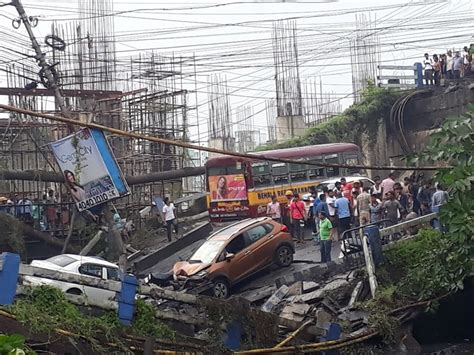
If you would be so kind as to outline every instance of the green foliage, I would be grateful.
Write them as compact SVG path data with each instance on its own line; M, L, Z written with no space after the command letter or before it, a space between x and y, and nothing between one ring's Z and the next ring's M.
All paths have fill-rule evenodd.
M32 355L36 353L28 349L25 344L25 338L22 336L17 334L9 335L4 334L0 334L0 354L17 355L24 354L28 354Z
M396 295L396 289L393 285L386 288L382 288L377 291L376 297L365 303L362 307L365 310L369 312L368 321L370 327L378 331L383 337L385 342L389 343L393 341L393 335L399 324L398 320L394 317L389 315L391 310L399 306L398 299Z
M48 286L33 287L25 297L15 301L10 310L20 322L29 326L32 332L52 334L56 329L63 329L85 337L92 341L98 336L112 342L120 344L121 335L125 330L119 322L116 312L110 311L100 316L87 316L76 306L68 302L63 292L56 288ZM133 334L140 336L154 336L158 338L175 339L175 333L165 325L155 319L153 307L141 300L137 300L134 320L130 329Z
M362 94L362 98L360 102L354 104L342 113L333 117L328 121L308 129L303 136L282 143L271 145L263 145L257 148L258 151L302 146L317 144L334 143L343 141L348 142L353 142L360 145L362 133L368 134L369 139L372 145L375 141L380 120L388 120L390 115L390 111L393 104L400 95L400 92L380 88L371 84Z
M48 286L33 287L25 297L17 300L11 307L11 311L21 323L28 324L32 331L40 333L52 333L55 329L59 328L70 331L89 338L94 337L99 332L103 334L108 339L114 337L120 327L116 314L111 312L99 317L90 317L83 314L78 307L72 304L67 301L63 292L56 288Z
M155 312L153 306L149 304L144 301L140 299L136 301L136 307L135 314L133 322L132 327L133 332L139 335L146 336L151 336L163 339L163 338L168 339L175 340L176 336L175 332L165 325L155 319Z
M443 235L437 231L429 230L422 230L415 239L398 244L386 253L388 262L392 269L397 269L399 273L403 275L399 281L397 291L399 296L417 300L430 299L462 288L464 279L468 274L469 264L472 263L464 252L460 253L459 244L454 242L449 235Z

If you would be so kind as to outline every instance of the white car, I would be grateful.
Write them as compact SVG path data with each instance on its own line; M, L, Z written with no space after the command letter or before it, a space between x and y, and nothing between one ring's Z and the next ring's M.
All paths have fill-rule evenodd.
M105 279L119 281L118 266L114 264L97 257L84 256L69 254L61 254L45 260L33 260L30 265L35 267L63 272L78 275L85 275ZM54 280L46 278L34 276L24 276L25 284L34 286L45 285L56 287L66 293L77 295L84 295L90 300L114 300L116 293L108 290L69 282Z
M347 183L352 183L356 181L360 181L364 187L371 187L375 185L375 182L371 179L367 177L363 176L346 176L345 178ZM335 186L336 182L340 181L341 177L337 178L335 178L321 182L318 186L318 188L322 188L324 186Z

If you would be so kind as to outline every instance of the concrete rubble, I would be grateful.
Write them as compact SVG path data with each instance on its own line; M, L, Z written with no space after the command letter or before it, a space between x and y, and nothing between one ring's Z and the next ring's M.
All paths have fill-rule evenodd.
M183 292L169 291L165 294L161 292L148 292L157 310L157 316L174 328L190 336L198 336L203 339L209 334L216 335L209 328L219 328L221 337L225 337L227 327L237 321L245 325L247 318L258 319L266 314L271 318L270 324L277 326L277 337L284 339L299 328L303 328L298 336L299 341L318 342L328 336L330 328L336 324L343 329L342 337L353 335L354 331L360 331L367 326L367 313L353 308L356 303L371 297L366 280L357 276L355 272L347 272L342 265L331 263L316 265L275 280L275 284L247 290L241 294L232 296L227 300L214 299L204 295L190 295ZM168 296L174 292L179 295L170 300ZM186 300L183 295L193 296Z

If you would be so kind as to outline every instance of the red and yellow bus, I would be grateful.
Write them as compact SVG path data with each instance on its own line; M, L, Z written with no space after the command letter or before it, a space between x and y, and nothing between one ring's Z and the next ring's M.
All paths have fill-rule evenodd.
M206 170L209 214L212 222L221 222L265 215L267 205L271 200L271 195L276 195L281 202L286 203L285 192L289 190L300 193L308 192L310 188L329 178L355 174L359 173L358 169L327 168L304 164L305 162L355 165L360 164L361 158L360 150L357 145L346 143L335 143L258 152L254 153L263 159L259 160L223 155L209 159L206 163ZM289 164L264 160L268 157L288 159L302 161L297 164Z

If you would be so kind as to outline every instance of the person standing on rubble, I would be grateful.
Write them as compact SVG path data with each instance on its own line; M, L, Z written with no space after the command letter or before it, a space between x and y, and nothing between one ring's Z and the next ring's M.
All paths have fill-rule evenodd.
M331 221L327 217L326 211L319 211L319 221L320 239L321 243L320 247L321 257L321 262L326 263L331 261L331 255L332 243L330 235L331 235L331 231L333 227Z
M163 201L165 205L163 206L163 210L162 210L165 220L167 232L167 237L169 242L171 242L172 227L174 227L174 229L177 236L179 231L178 228L178 223L176 217L175 211L176 209L173 203L171 202L170 201L168 197L165 197Z

